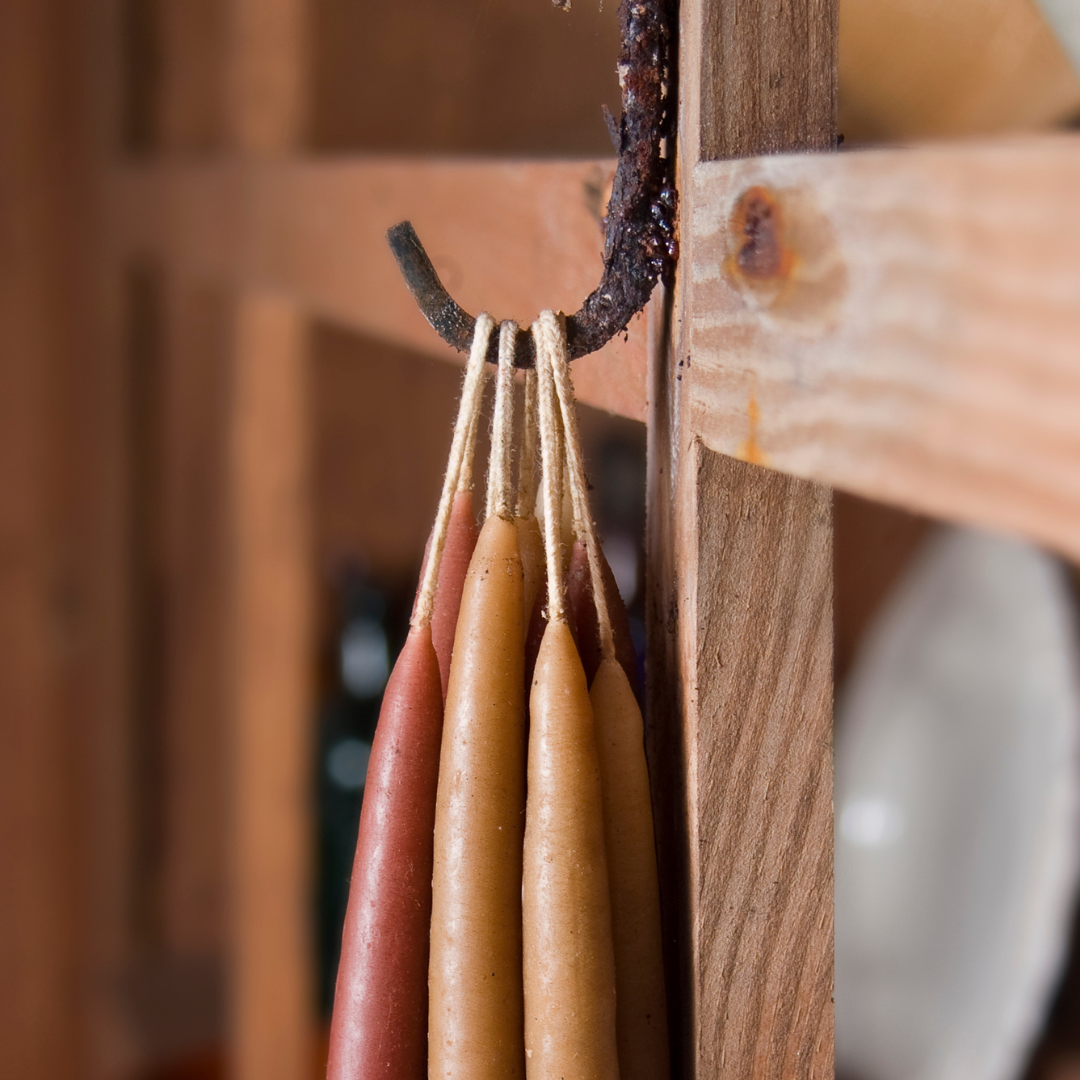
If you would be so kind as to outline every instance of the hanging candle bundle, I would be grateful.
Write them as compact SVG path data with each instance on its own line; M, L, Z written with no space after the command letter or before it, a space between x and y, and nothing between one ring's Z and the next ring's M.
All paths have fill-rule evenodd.
M387 687L369 765L334 1003L328 1076L333 1080L666 1080L669 1068L660 943L659 893L635 660L624 610L592 526L567 362L594 351L626 328L675 259L672 136L672 6L663 0L621 0L623 116L612 128L620 153L608 206L603 277L577 313L564 318L545 311L528 333L483 314L474 319L448 295L409 222L390 228L387 237L411 292L437 333L470 356L450 459L406 645ZM471 499L472 460L485 363L497 359L498 371L485 519L477 534ZM513 481L515 368L526 369L516 488ZM543 462L544 536L535 515L537 431Z
M660 953L658 889L640 711L618 648L628 642L624 614L592 525L568 371L564 325L548 311L533 325L537 370L527 372L516 491L512 483L515 324L502 324L485 521L477 538L471 504L472 457L492 319L478 318L442 494L406 643L386 690L365 793L335 1000L328 1075L333 1080L416 1077L662 1078L667 1074L667 1036ZM541 634L529 698L526 752L525 637L531 615ZM568 480L573 535L567 588L563 534L563 476ZM537 427L543 460L544 537L534 514ZM581 654L589 658L591 694Z
M640 709L619 653L626 620L591 520L562 320L546 311L532 327L537 366L527 374L514 486L514 323L501 324L485 520L477 537L471 511L472 459L488 344L495 326L486 314L478 318L440 504L425 559L409 636L386 690L373 750L359 832L332 1022L328 1076L333 1080L486 1080L664 1080L668 1073L668 1043L660 944L659 895ZM539 638L534 673L525 687L526 630L531 616ZM535 515L537 433L542 459L543 535ZM443 640L454 639L449 657L434 641L441 611ZM592 657L591 691L582 654Z

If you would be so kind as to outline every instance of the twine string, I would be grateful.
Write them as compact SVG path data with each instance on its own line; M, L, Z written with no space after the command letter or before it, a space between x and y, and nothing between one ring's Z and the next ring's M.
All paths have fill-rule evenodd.
M496 393L492 425L492 437L489 461L486 512L487 518L496 515L505 519L511 519L513 434L515 368L514 364L517 324L510 319L500 324L498 348L498 364L496 380Z
M411 625L415 630L430 624L437 588L439 570L446 541L455 492L471 488L471 466L486 368L486 352L495 321L485 312L477 317L473 342L466 368L450 452L424 572ZM469 479L465 488L459 486L462 477L467 472Z
M554 313L549 310L541 313L532 326L535 348L538 387L539 427L541 449L545 552L547 565L548 617L550 622L566 622L561 543L562 470L558 444L559 419L552 367L552 354L562 340L565 349L564 333Z
M600 550L596 529L589 506L588 493L577 415L569 369L569 362L564 331L548 357L561 416L565 455L575 532L585 544L597 617L601 654L604 659L613 659L615 655L614 638L602 571Z

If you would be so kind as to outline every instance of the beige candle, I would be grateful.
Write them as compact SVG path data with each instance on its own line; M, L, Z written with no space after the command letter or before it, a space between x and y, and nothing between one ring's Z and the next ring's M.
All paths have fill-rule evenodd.
M618 1050L622 1080L665 1080L669 1073L669 1051L661 937L660 901L648 772L643 745L643 727L640 709L623 667L613 657L601 661L590 691L596 726L603 795L603 811L616 971Z
M446 704L437 797L429 978L430 995L428 1076L434 1080L514 1080L524 1073L521 883L525 766L524 723L523 572L514 522L493 515L482 528L466 579L458 620Z
M539 652L531 691L528 781L523 888L526 1070L529 1080L618 1080L615 977L601 798L601 784L591 704L577 648L565 621L553 621L547 626Z

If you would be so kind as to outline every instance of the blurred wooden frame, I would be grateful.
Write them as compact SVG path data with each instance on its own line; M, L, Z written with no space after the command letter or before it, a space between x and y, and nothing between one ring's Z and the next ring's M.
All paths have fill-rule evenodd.
M681 13L680 168L682 256L674 296L659 296L628 337L574 367L581 400L650 423L650 737L664 868L671 974L682 1075L795 1078L832 1075L831 486L947 519L1016 531L1080 557L1080 249L1080 137L1064 135L835 154L836 12L834 0L684 0ZM572 309L597 277L602 241L594 199L612 164L301 158L293 151L303 83L297 0L236 1L229 86L235 152L211 160L120 164L105 179L111 263L151 253L177 277L215 282L236 296L233 488L233 647L240 658L234 723L233 1066L238 1078L298 1078L310 1054L305 932L301 733L306 729L302 627L308 625L303 320L315 317L453 359L414 309L382 240L387 225L411 215L434 254L457 260L455 294L467 306L526 320L544 305ZM747 199L770 206L774 250L748 252Z
M649 736L664 875L671 984L681 1076L784 1079L832 1076L831 486L937 517L1018 532L1076 559L1080 544L1080 135L1063 135L836 153L836 0L683 0L681 15L679 159L682 257L673 294L658 295L626 339L574 366L581 400L649 423ZM132 264L151 257L174 293L209 283L228 292L228 545L222 561L224 647L236 676L229 692L229 1007L231 1074L243 1080L295 1080L310 1075L314 1049L309 936L307 803L312 615L307 322L315 317L453 360L415 311L381 238L389 223L412 216L432 254L456 261L460 302L526 321L543 306L574 308L598 276L601 242L595 201L611 162L496 162L308 157L299 150L307 85L304 0L229 0L223 83L227 139L215 156L98 160L92 207L100 226L86 251L104 318L96 327L105 351L119 352L121 278ZM108 57L120 35L118 4L100 0L86 26ZM66 939L41 932L39 953L56 960L41 985L70 985ZM112 536L101 588L123 594L122 541ZM747 215L769 208L772 247L752 246ZM12 1038L43 1046L51 1029L45 1022L6 1039L11 1062L25 1062ZM44 994L61 1029L73 1016L70 996ZM35 880L48 898L64 879L55 858ZM94 949L122 952L116 927ZM112 720L95 732L104 744L121 738ZM113 699L101 715L118 716L125 703ZM101 865L123 867L112 848Z

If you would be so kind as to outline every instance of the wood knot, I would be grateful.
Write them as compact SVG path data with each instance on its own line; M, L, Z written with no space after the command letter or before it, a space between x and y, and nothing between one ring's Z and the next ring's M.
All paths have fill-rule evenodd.
M747 187L735 200L728 217L723 258L723 273L751 310L761 311L807 333L816 335L830 328L847 291L847 273L831 222L821 213L808 193L793 189L776 190L759 184Z
M738 245L734 261L739 273L748 280L756 282L783 280L791 273L792 254L784 245L784 221L781 207L776 197L765 187L755 185L742 194L736 203L731 222L731 230Z

